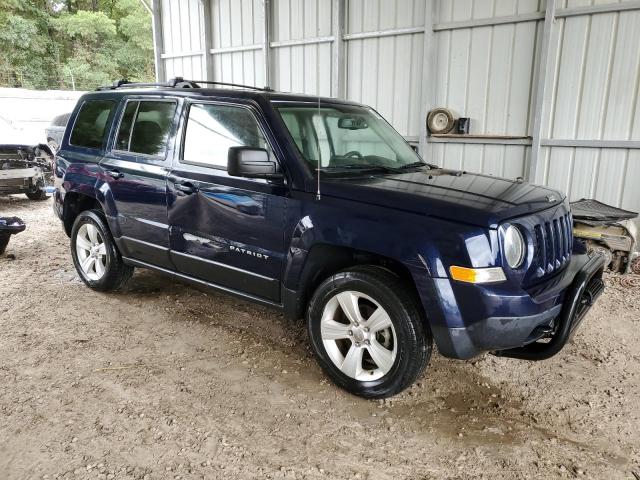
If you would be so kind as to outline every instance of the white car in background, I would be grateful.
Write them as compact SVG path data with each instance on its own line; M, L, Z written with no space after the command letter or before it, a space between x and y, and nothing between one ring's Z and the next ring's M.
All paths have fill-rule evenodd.
M31 200L43 200L47 198L45 187L51 184L54 153L52 149L37 138L17 126L9 120L0 115L0 195L23 193Z

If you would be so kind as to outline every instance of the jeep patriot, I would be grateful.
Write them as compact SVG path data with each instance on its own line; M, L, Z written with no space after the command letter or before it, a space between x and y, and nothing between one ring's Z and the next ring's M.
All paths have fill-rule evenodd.
M428 363L434 341L442 356L466 360L485 352L528 360L541 360L559 353L603 289L601 256L588 256L572 234L572 218L567 198L559 192L522 182L438 167L423 161L397 132L371 107L344 100L279 93L266 89L219 85L204 89L203 84L177 78L165 84L133 84L123 81L82 96L70 118L55 163L55 210L71 240L71 254L77 272L86 285L101 292L119 288L130 278L135 267L146 268L275 308L292 318L305 318L311 347L322 369L339 387L368 398L390 397L411 385Z

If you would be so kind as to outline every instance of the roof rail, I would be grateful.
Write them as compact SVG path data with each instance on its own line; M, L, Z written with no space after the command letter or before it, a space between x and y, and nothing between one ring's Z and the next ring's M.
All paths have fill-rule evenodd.
M120 80L116 81L111 85L103 86L97 88L96 91L115 90L119 88L126 88L149 87L165 87L170 85L163 83L145 83L131 82L125 79Z
M206 84L217 85L248 89L269 92L274 91L269 87L262 88L258 87L240 84L216 81L198 80L186 80L181 77L175 77L167 82L153 83L145 83L131 82L125 79L118 80L111 85L103 86L96 88L97 91L115 90L121 88L137 88L158 87L181 88L201 88L199 84Z
M198 84L202 83L203 84L208 84L226 86L249 89L259 91L271 92L275 90L267 86L263 87L259 87L241 84L217 81L197 80L194 81L189 81Z

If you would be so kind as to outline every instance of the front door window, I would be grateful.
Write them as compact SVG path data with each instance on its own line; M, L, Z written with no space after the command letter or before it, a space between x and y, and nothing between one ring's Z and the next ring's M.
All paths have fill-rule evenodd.
M183 162L202 166L226 168L229 147L244 146L259 148L267 148L267 143L251 111L245 108L234 106L202 104L195 104L190 107L186 130L184 147Z

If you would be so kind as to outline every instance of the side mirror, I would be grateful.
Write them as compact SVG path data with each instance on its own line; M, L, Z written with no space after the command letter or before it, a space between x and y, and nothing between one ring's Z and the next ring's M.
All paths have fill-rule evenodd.
M270 159L268 152L264 149L258 148L239 146L241 147L229 147L228 156L227 172L232 176L252 178L278 178L283 175L277 171L277 163Z

